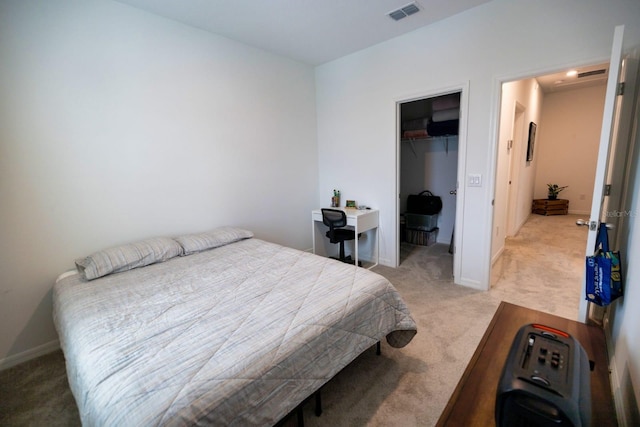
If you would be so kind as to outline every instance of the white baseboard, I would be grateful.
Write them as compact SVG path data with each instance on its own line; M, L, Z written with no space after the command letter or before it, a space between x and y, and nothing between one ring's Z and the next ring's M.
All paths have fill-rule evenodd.
M488 290L485 286L484 288L481 282L477 280L466 278L460 278L459 283L455 283L462 286L483 291L487 291Z
M569 209L571 210L568 210L568 214L579 215L584 215L589 216L590 214L590 212L589 211L573 210Z
M605 340L607 347L607 353L609 361L609 376L611 388L617 420L620 427L626 427L631 425L628 419L628 414L625 405L625 399L623 387L620 381L622 373L620 372L616 362L616 358L612 356L616 353L613 347L613 341L611 335L611 326L609 322L609 313L607 312L604 317L603 329L605 336Z
M614 403L618 424L621 427L625 427L629 425L626 419L626 415L621 388L619 380L619 375L617 367L616 368L615 358L612 358L609 365L610 373L610 379Z
M503 246L497 251L496 255L492 258L491 263L492 268L499 259L503 253L505 249L505 245L503 243Z
M522 227L523 227L530 218L532 214L531 213L525 217L520 223L516 225L513 231L513 233L507 235L507 237L513 237L517 235Z
M60 348L60 344L58 340L54 340L20 353L0 359L0 370L4 370L10 368L19 364L58 350Z
M380 265L388 267L394 267L392 264L390 259L384 258L379 258L378 262L379 264Z

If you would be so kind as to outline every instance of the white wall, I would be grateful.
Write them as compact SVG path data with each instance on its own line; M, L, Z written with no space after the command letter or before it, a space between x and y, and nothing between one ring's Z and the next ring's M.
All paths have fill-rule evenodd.
M628 426L640 425L640 311L637 307L640 303L640 269L637 261L640 252L640 119L637 114L640 109L640 97L637 97L635 119L635 149L629 151L629 156L632 160L629 172L630 186L627 191L629 200L623 208L619 224L621 235L619 249L622 257L623 271L624 296L613 303L610 312L610 323L612 342L609 347L613 349L613 355L610 355L612 368L612 386L618 401L618 406L621 406Z
M0 2L0 120L0 365L55 348L57 337L51 321L51 287L58 274L73 267L73 259L109 246L148 237L199 231L222 225L236 225L253 230L258 237L306 250L311 247L310 212L317 204L317 153L314 74L312 68L112 1L90 0L13 0Z
M525 223L531 212L531 206L534 195L535 174L536 170L536 152L534 143L533 161L527 161L527 152L530 121L538 124L538 129L541 127L540 118L543 105L543 94L536 81L531 79L528 81L525 89L528 95L528 107L524 113L522 123L522 129L519 130L521 143L515 148L514 153L519 171L517 175L517 183L515 183L517 189L514 208L514 228L518 229Z
M530 121L538 124L538 132L541 127L541 111L543 107L544 95L537 82L534 78L504 83L502 86L497 155L495 182L495 193L492 250L492 261L495 261L504 248L504 243L507 236L514 235L529 217L533 195L536 164L540 161L538 143L534 144L534 156L532 161L527 161L528 130ZM519 129L515 119L516 109L522 110ZM509 176L511 176L512 195L508 196L509 186ZM508 140L513 140L512 148L508 150Z
M560 197L569 200L569 213L590 214L592 198L606 87L605 83L597 86L546 94L536 149L537 162L534 198L547 198L547 182L569 187L560 193Z
M625 44L631 46L640 42L640 4L624 0L554 1L496 0L453 17L318 67L316 72L320 171L319 202L325 201L333 188L342 188L345 198L353 198L380 209L381 262L388 265L396 264L395 243L397 239L395 210L396 198L395 102L469 82L469 104L467 128L467 149L463 174L482 174L484 185L479 188L464 188L462 209L464 218L461 230L461 269L459 283L483 289L489 286L489 270L495 143L494 126L499 105L499 82L561 69L568 65L593 63L610 55L614 26L626 23Z

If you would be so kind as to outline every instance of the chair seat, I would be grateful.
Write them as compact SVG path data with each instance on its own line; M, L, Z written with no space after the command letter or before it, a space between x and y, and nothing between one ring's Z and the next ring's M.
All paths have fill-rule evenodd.
M348 229L334 229L333 232L327 231L326 235L330 240L331 243L338 243L349 240L355 240L355 234L354 230Z

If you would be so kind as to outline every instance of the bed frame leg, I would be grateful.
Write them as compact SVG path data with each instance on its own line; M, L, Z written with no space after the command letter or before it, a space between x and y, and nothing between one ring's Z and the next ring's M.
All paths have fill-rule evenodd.
M297 409L297 427L304 427L304 419L303 408L301 404Z
M321 396L321 392L319 389L315 394L315 414L318 418L322 413Z
M379 340L376 345L376 355L381 355L381 344Z

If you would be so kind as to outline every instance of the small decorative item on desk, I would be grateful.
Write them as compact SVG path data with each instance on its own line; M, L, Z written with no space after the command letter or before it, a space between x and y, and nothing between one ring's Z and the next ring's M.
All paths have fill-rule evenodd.
M551 200L555 200L558 198L558 194L562 191L568 187L569 186L559 186L556 184L547 184L548 188L548 199Z
M340 191L334 189L333 192L333 196L331 199L331 207L339 207L340 205Z
M356 208L357 206L355 201L353 200L347 200L346 203L346 207L349 208Z

